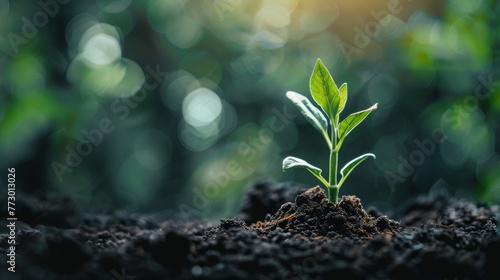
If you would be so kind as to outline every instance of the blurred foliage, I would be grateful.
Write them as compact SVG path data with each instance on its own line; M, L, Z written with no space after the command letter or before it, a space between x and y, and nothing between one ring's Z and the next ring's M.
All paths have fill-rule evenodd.
M378 159L361 167L347 181L349 193L362 197L364 204L389 209L420 193L444 191L458 197L469 197L500 204L499 118L500 114L500 3L492 0L422 1L397 0L381 1L215 0L211 1L177 0L14 1L0 0L0 168L17 167L18 191L33 193L59 192L71 195L88 211L101 211L119 208L173 215L216 217L232 215L239 209L245 188L260 178L315 184L307 175L300 172L281 173L281 160L285 154L316 160L325 169L328 162L322 160L327 149L320 137L285 98L285 91L292 90L309 96L308 79L317 58L321 58L339 83L348 82L350 95L346 113L379 102L379 108L362 128L352 134L340 164L360 153L373 151ZM438 143L432 139L435 130L444 132L445 141Z

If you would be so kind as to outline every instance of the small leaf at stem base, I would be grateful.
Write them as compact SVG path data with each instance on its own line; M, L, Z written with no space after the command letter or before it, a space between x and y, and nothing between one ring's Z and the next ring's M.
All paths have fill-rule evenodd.
M298 168L302 168L306 169L310 172L316 177L327 187L329 187L329 185L327 181L323 178L321 174L322 170L319 168L310 164L303 160L298 158L289 156L290 157L286 157L283 161L282 168L284 172L285 172L291 169Z

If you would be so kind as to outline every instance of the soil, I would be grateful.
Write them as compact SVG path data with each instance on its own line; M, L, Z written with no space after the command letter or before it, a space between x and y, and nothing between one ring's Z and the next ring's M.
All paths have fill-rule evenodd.
M488 279L500 279L500 237L497 230L500 207L472 201L455 199L445 195L428 195L417 197L401 210L388 217L374 208L365 210L357 196L344 196L338 204L329 203L320 187L306 189L294 184L278 184L260 181L249 190L238 217L223 219L216 223L199 220L184 221L176 220L159 220L152 216L118 212L98 215L82 213L70 199L55 197L31 197L18 194L16 208L18 220L16 224L16 273L11 273L4 267L0 272L0 279L249 279ZM0 261L5 267L7 260L8 234L0 234ZM2 217L2 229L6 228L6 217Z

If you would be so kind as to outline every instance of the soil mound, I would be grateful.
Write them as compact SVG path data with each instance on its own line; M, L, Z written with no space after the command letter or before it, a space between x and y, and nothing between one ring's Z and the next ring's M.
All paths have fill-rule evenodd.
M399 222L390 219L386 216L373 217L363 209L360 199L355 196L343 196L340 202L336 204L330 202L321 188L318 186L308 190L297 196L294 203L290 202L283 204L277 212L273 215L267 215L265 221L252 224L249 228L254 231L263 232L272 231L278 227L280 227L286 232L297 235L316 238L341 236L370 237L378 233L392 233L400 231L402 228Z

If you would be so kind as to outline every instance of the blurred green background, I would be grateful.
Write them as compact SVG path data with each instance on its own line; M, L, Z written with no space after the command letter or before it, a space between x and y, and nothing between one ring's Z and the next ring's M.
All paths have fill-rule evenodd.
M96 212L118 209L192 218L199 215L210 218L234 215L240 207L243 194L255 180L293 181L314 187L318 181L303 170L281 173L281 160L288 155L297 156L327 170L328 152L321 135L310 126L285 96L286 91L292 90L310 97L308 83L315 61L319 57L330 70L337 84L348 83L349 99L341 118L379 102L379 108L347 138L340 155L341 165L361 153L374 152L378 158L361 164L342 188L341 194L357 194L365 206L372 205L382 210L392 209L417 194L444 191L450 194L500 204L500 21L500 3L492 0L423 1L397 0L391 1L205 0L114 0L72 1L68 0L0 1L0 168L16 167L17 191L33 194L60 193L71 195L85 211Z

